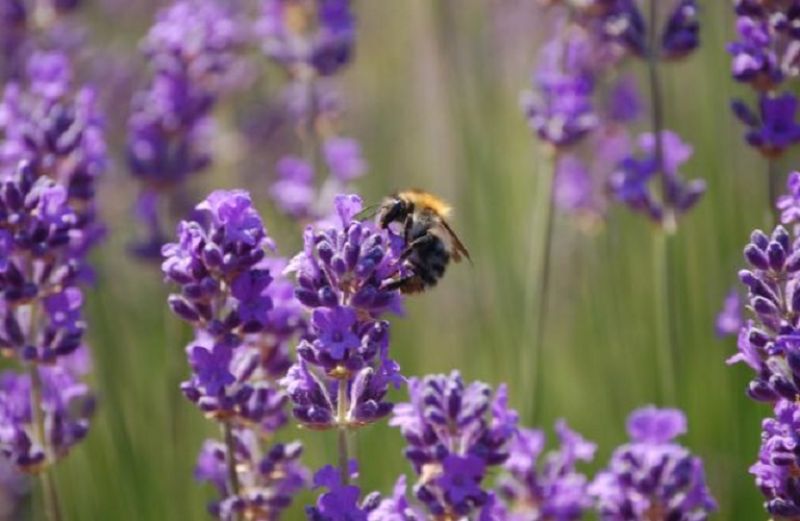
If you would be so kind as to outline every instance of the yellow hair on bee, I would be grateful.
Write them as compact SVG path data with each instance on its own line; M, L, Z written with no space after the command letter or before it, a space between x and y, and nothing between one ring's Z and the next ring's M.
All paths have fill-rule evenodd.
M413 203L415 207L422 209L427 209L444 218L448 217L452 211L452 207L441 199L430 193L416 189L399 192L396 197L409 201Z

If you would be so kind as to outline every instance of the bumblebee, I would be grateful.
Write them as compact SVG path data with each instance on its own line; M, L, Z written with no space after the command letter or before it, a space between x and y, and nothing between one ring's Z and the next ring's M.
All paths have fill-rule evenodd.
M443 276L450 261L460 262L464 258L471 261L468 251L445 219L451 214L451 207L439 198L421 190L414 189L400 192L388 197L381 203L377 213L379 226L386 229L393 223L401 223L406 246L399 259L406 275L393 279L384 285L385 289L398 289L405 294L418 293L436 285Z

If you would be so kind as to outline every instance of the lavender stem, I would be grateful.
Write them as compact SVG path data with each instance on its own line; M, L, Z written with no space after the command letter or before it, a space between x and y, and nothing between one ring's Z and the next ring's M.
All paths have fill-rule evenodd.
M661 387L662 399L667 403L674 403L676 397L674 363L675 348L672 330L673 311L672 307L671 288L670 244L677 228L675 213L671 205L669 181L664 165L663 136L663 97L658 70L659 50L660 46L659 41L657 0L651 0L649 4L649 20L650 40L647 64L650 91L652 128L655 146L656 173L661 176L661 191L663 211L660 230L654 236L654 273L657 286L655 294L658 317L659 342L658 355L661 377Z
M236 459L235 455L236 449L236 445L230 422L226 421L221 422L224 441L226 448L226 459L228 483L232 495L239 496L240 488L236 466Z
M41 444L45 455L44 466L40 473L45 514L49 521L58 521L62 519L57 489L50 465L50 451L46 440L44 420L42 413L42 385L38 365L31 364L30 372L31 378L31 405L33 426L35 430L35 436Z
M337 405L338 443L338 462L342 483L346 485L349 484L350 473L349 470L349 459L348 432L346 423L347 405L347 389L348 385L346 379L342 379L338 382Z
M768 219L771 219L768 228L778 225L780 222L780 216L776 204L776 202L781 192L781 182L777 159L771 158L767 158L767 167L768 199Z

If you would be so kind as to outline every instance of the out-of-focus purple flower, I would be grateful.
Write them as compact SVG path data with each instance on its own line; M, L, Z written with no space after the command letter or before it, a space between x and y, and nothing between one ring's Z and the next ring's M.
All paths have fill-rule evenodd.
M0 375L0 451L19 468L29 472L54 463L67 454L71 447L83 439L88 431L89 420L94 410L94 400L87 386L77 380L75 375L59 366L37 368L41 386L41 413L44 417L44 440L36 437L37 428L33 425L32 405L31 375L6 371Z
M754 400L774 402L781 397L794 401L800 394L800 389L796 384L800 370L800 336L795 334L797 327L797 311L800 307L800 293L796 274L800 269L800 252L789 234L782 226L777 226L770 237L759 230L752 232L750 243L744 248L744 256L751 269L739 271L739 278L748 289L748 308L753 311L755 323L749 322L741 329L738 343L739 353L729 359L728 363L743 361L756 371L756 375L749 385L748 393Z
M284 212L293 218L300 219L311 216L316 194L313 184L314 178L314 172L312 166L302 159L294 156L285 156L277 163L276 168L278 179L270 186L270 194L278 207Z
M31 486L27 475L21 472L10 460L5 457L0 457L0 519L6 519L10 521L17 518L22 515L26 497L30 494Z
M397 405L390 424L399 428L408 444L405 453L420 478L414 489L415 495L433 516L467 516L485 506L490 495L480 486L488 468L503 464L509 457L509 444L517 432L517 413L508 407L505 386L501 386L495 394L486 384L477 382L466 385L455 370L451 375L428 376L421 380L412 378L408 383L410 402Z
M348 0L317 0L313 2L301 2L282 0L263 0L262 15L257 32L261 35L263 49L266 54L294 74L301 74L308 70L320 76L330 76L336 73L350 62L354 53L355 39L355 18Z
M215 485L220 497L209 505L209 511L223 521L232 521L238 518L254 518L270 521L277 521L284 510L290 506L294 495L307 486L309 479L308 472L299 462L303 447L298 442L273 444L268 450L263 450L255 433L245 429L236 429L233 434L236 441L235 466L241 492L235 495L227 481L227 449L225 445L214 440L206 440L199 455L195 469L195 479Z
M800 437L800 411L796 403L786 400L779 400L775 406L775 417L765 419L762 424L761 444L758 461L749 469L756 479L756 484L765 497L765 509L775 519L793 519L800 515L800 498L797 491L800 486L800 461L797 454L798 437Z
M392 496L381 500L376 509L369 513L368 521L423 521L427 518L417 507L409 503L407 496L407 485L405 475L401 475L397 480L394 487Z
M734 335L738 334L744 324L744 320L742 316L743 305L738 290L734 288L729 292L724 300L722 309L717 315L715 322L715 331L719 337Z
M780 212L780 220L783 225L796 227L800 222L800 172L793 172L789 174L787 182L787 193L779 196L776 202L776 207Z
M609 184L612 191L619 200L635 210L643 213L652 219L661 222L667 209L679 214L687 212L699 201L705 191L706 186L703 180L684 181L678 169L692 156L692 147L681 140L679 136L669 131L664 131L661 135L663 151L663 172L659 172L656 156L656 141L652 133L641 134L638 143L642 153L640 157L630 156L620 163L617 171L610 177ZM657 181L665 181L667 190L659 201L654 194L652 184Z
M748 143L767 157L778 157L789 147L800 142L800 125L796 120L798 104L797 98L792 93L786 93L778 96L762 95L759 102L760 115L756 115L742 102L738 100L733 102L733 110L736 115L748 128L745 138Z
M597 475L589 488L589 492L596 500L600 518L604 521L622 521L630 519L680 519L703 521L718 508L706 485L702 461L693 455L685 448L675 443L674 438L686 432L686 419L681 411L668 409L657 409L651 406L633 412L628 420L628 432L632 440L616 449L607 468Z
M0 133L4 138L0 146L0 175L8 175L17 169L20 162L25 161L35 177L47 177L64 187L80 231L70 242L71 256L81 263L81 278L91 278L91 272L83 259L104 235L103 228L98 221L95 200L95 183L104 170L107 162L105 141L103 134L103 120L98 111L95 92L89 88L76 89L71 81L72 71L67 57L60 53L34 53L29 60L26 81L8 83L0 103Z
M191 176L204 170L211 162L209 143L210 114L219 96L231 87L229 79L239 64L238 52L243 44L243 34L234 19L230 7L218 1L181 0L159 12L156 21L141 45L152 71L152 78L148 86L135 96L128 125L127 152L130 171L152 192L169 195ZM160 228L152 225L153 215L147 215L146 230L150 235L133 252L150 252L149 245L161 238L152 234Z
M328 138L324 144L323 149L324 157L330 171L335 178L344 183L349 182L362 176L366 169L366 165L361 153L361 149L359 144L356 140L349 138L338 137Z
M624 76L616 82L612 89L608 99L606 110L608 117L615 122L622 123L628 123L634 121L641 115L642 109L642 102L635 79L631 76Z
M588 483L586 476L577 472L575 467L578 462L592 461L596 446L572 431L563 420L556 423L556 432L561 446L559 450L544 454L544 434L540 431L521 428L510 444L510 455L504 466L506 473L499 482L499 495L505 499L507 514L503 519L510 521L539 521L552 520L567 521L580 519L586 510L592 506L592 500L587 493Z
M523 93L521 104L531 128L541 140L556 147L567 147L578 142L597 126L598 120L592 101L595 85L592 57L593 46L588 34L579 27L571 26L563 29L565 33L546 45L541 51L539 66L533 78L533 89Z
M342 483L340 471L329 465L320 469L314 476L314 484L316 488L326 488L327 492L322 493L318 498L315 506L306 506L306 513L309 521L376 521L383 519L370 514L379 506L380 496L376 493L367 495L364 499L360 499L360 491L358 487Z
M661 53L664 58L673 60L685 57L700 45L699 34L700 27L698 19L698 8L696 0L679 0L669 16L665 25L661 41Z

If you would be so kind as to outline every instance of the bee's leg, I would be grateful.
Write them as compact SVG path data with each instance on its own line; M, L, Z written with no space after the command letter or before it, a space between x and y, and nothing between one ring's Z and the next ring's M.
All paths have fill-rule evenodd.
M426 234L416 239L410 243L408 243L405 249L401 254L399 258L402 260L406 259L414 250L430 245L439 239L435 236L431 234Z
M413 214L409 213L405 218L404 227L404 243L408 246L410 241L410 237L411 231L413 224Z

